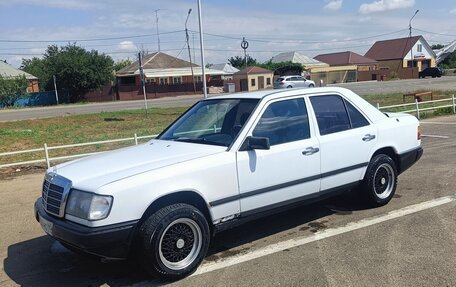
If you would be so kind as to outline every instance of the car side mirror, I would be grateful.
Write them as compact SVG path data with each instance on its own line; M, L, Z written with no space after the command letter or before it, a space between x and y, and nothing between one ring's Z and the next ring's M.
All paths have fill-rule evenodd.
M243 144L241 148L241 151L249 150L253 150L257 149L262 150L268 150L270 149L270 145L269 138L265 137L258 137L250 136L248 137L247 137Z

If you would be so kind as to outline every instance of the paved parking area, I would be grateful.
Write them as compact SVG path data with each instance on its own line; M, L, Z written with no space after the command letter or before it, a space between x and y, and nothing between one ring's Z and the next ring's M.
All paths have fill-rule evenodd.
M424 155L419 162L400 176L398 188L394 199L385 207L366 210L353 194L348 194L258 220L218 235L212 242L210 253L201 267L194 276L172 283L150 279L140 271L134 262L103 264L72 253L45 235L33 216L33 202L39 195L42 175L29 175L11 180L0 181L0 230L1 234L0 247L1 264L0 286L156 286L169 284L173 286L269 286L273 285L320 286L456 286L456 212L456 116L427 119L422 124Z

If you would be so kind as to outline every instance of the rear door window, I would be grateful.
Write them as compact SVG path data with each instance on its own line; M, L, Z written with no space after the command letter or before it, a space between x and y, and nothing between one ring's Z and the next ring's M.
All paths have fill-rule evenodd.
M319 127L320 135L325 135L329 134L343 131L347 130L351 128L350 120L345 107L344 100L340 96L334 95L330 95L326 96L317 96L309 97L316 116L318 125Z
M367 119L350 103L348 101L344 100L349 116L352 128L357 128L369 125L369 123Z

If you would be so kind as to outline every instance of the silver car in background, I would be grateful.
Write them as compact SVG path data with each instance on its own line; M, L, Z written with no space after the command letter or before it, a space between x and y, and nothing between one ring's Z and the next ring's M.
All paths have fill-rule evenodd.
M308 80L301 76L297 75L292 75L294 76L282 76L277 79L274 83L274 89L291 88L310 88L315 87L315 82L311 80Z

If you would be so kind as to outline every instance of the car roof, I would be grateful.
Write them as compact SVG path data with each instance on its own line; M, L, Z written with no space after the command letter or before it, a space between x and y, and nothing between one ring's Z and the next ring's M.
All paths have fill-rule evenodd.
M277 90L267 90L252 92L237 93L211 97L207 100L218 99L245 99L272 100L287 97L308 95L313 96L326 96L332 94L342 94L351 102L366 113L373 122L375 122L384 119L386 116L380 111L361 97L350 90L345 88L331 86L331 87L300 88L293 88Z
M331 93L342 93L344 94L348 91L352 92L346 88L334 87L317 87L315 88L294 88L278 90L266 90L251 92L247 92L223 95L211 97L208 99L262 99L267 97L270 98L279 98L284 96L303 95L316 95L324 93L326 94Z

